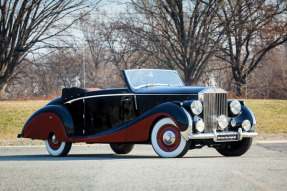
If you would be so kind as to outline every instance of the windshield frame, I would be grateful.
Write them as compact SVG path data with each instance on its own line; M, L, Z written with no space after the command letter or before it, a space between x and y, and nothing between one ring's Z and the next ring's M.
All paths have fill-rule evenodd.
M131 70L123 70L123 74L127 85L129 89L133 91L134 92L140 89L145 88L160 86L175 87L180 87L185 86L185 85L181 77L178 72L179 71L174 70L158 69L133 69ZM147 84L141 85L138 87L134 87L130 80L128 72L137 71L143 71L141 70L152 71L154 74L154 71L164 71L173 72L175 73L179 83L179 86L172 85L168 84L157 83L153 84Z

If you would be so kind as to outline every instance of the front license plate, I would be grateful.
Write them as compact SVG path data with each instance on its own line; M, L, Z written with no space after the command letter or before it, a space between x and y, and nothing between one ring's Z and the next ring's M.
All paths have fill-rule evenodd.
M238 141L238 134L228 134L226 135L217 135L217 142L221 142L234 141Z

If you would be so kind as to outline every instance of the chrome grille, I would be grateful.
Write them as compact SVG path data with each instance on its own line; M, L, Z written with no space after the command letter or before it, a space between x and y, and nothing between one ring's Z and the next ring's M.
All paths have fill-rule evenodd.
M203 93L204 108L204 114L205 132L212 132L213 129L217 129L218 125L217 120L218 116L223 115L228 116L227 94L227 92L220 90L222 89L218 89L210 88L214 90L212 91L209 90ZM216 93L219 92L221 93Z

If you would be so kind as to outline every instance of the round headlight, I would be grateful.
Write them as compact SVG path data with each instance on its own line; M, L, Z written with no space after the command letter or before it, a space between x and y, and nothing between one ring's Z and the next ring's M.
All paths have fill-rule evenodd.
M201 119L197 121L195 127L197 131L201 133L202 132L204 131L204 124L203 119L202 121Z
M235 100L234 100L230 103L230 107L231 111L234 115L238 115L240 113L241 109L241 105L239 101Z
M202 110L202 103L199 101L193 101L190 107L192 112L193 112L193 114L197 115L201 114Z
M245 131L249 131L251 127L251 122L248 120L244 120L242 123L242 127Z
M224 130L228 125L228 118L224 115L220 115L218 118L218 124L221 130Z

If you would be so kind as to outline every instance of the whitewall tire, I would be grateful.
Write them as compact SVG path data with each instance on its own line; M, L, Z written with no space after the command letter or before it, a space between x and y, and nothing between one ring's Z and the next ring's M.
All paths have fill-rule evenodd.
M69 152L71 148L72 143L68 142L61 142L57 140L55 134L51 133L48 138L45 142L46 148L48 152L50 155L55 157L66 156Z
M151 136L151 141L153 148L158 155L165 158L170 158L181 157L185 155L189 149L190 147L190 141L187 141L181 136L179 126L178 128L171 118L163 118L156 123L153 128Z

